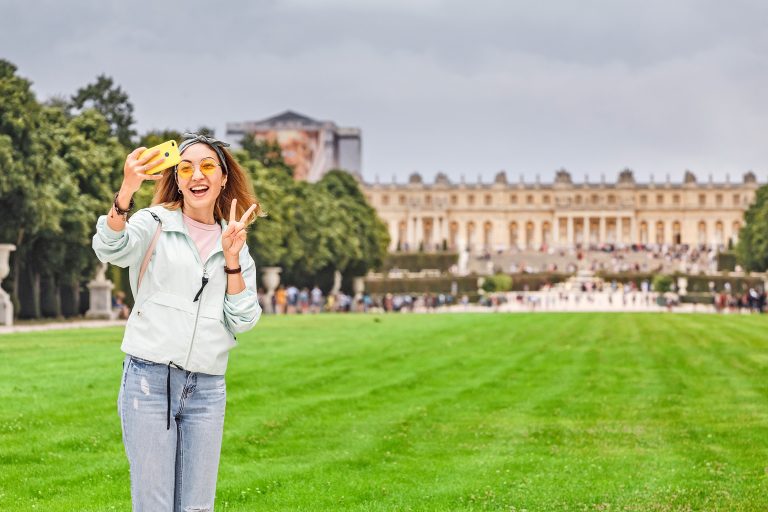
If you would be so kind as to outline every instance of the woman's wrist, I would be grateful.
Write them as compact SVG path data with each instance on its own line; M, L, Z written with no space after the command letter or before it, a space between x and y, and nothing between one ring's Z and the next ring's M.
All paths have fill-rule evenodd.
M118 191L117 200L117 205L122 209L128 209L135 191L130 191L132 190L126 188L124 183Z

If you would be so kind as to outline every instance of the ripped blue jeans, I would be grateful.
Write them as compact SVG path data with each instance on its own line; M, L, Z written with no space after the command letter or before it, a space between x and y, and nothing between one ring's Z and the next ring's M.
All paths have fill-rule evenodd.
M226 403L226 387L224 376L190 372L128 355L125 359L118 401L118 411L121 421L123 441L130 467L132 504L134 512L190 512L213 511ZM170 402L170 428L167 428L167 407ZM167 393L169 370L171 393Z

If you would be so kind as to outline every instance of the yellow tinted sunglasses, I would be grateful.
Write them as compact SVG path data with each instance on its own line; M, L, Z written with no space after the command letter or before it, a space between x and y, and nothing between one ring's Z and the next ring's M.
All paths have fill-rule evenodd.
M208 157L201 160L199 164L199 168L202 173L207 176L212 176L220 165L216 160L210 157ZM184 160L177 165L176 170L178 176L183 179L189 179L194 175L195 167L192 162Z

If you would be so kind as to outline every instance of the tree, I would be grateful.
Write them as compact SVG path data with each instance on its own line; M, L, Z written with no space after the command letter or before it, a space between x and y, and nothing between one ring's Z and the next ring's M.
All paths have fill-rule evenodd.
M149 148L160 144L169 140L174 140L178 143L181 141L182 135L179 131L168 129L163 130L153 130L146 133L141 136L137 145L137 147L145 147ZM131 150L135 148L127 148Z
M348 277L362 276L372 268L380 267L386 254L390 241L390 237L386 226L378 216L375 209L368 203L355 178L347 172L342 170L331 170L318 182L318 186L330 194L336 201L336 208L343 212L346 223L345 237L348 242L345 251L348 255L349 261L346 267L337 269Z
M79 110L94 108L102 114L109 124L112 134L116 136L122 145L127 148L132 148L133 144L132 139L136 133L132 127L135 122L133 116L134 108L127 94L120 87L115 85L113 79L105 75L99 75L94 83L88 85L78 90L72 98L72 108Z
M19 304L19 289L22 276L22 264L30 254L30 245L28 241L44 230L58 230L58 222L63 206L57 199L57 185L64 167L50 161L50 139L42 109L31 90L31 82L17 75L15 66L8 61L0 59L0 165L4 171L0 175L0 211L10 213L0 216L0 241L14 243L18 248L12 255L12 292L15 302Z
M768 270L768 185L763 185L756 192L755 200L745 213L744 218L745 222L739 233L739 240L736 247L736 253L739 260L745 270L762 272Z
M242 137L240 142L242 149L247 155L249 159L260 162L263 167L282 171L292 177L294 173L294 169L284 161L281 147L276 141L264 140L256 140L251 134L247 134Z
M249 232L249 246L258 266L281 266L283 280L303 287L318 284L327 291L332 285L334 271L339 270L345 278L344 287L349 289L353 277L365 274L369 268L380 265L389 242L386 228L366 201L354 178L344 171L334 171L315 184L293 180L282 168L267 168L259 160L250 160L247 152L238 153L241 163L248 171L254 185L256 195L267 215L257 220Z

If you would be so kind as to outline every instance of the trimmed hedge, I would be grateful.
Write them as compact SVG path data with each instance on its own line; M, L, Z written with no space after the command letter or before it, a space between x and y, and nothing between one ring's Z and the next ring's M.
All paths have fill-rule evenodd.
M741 277L725 276L683 276L688 278L687 292L709 292L709 281L715 282L715 291L724 291L726 283L730 283L732 292L741 292L751 287L762 286L763 278L742 276Z
M425 269L438 269L442 272L447 272L451 266L458 263L458 254L451 252L427 253L420 252L418 253L391 253L386 256L380 270L385 272L393 268L405 269L415 272Z
M694 294L689 294L679 297L681 303L690 304L697 304L714 305L714 300L713 295L709 293L692 293Z
M737 258L735 254L730 252L721 252L717 254L717 258L716 262L718 271L734 271L737 263Z
M366 292L376 295L390 293L396 294L411 293L451 293L451 286L454 281L457 285L457 293L477 293L477 277L473 276L458 277L444 276L443 277L425 278L392 279L388 278L382 279L366 279L365 284L365 288Z
M547 284L552 285L566 280L574 274L549 272L543 272L541 273L519 273L509 274L512 279L511 291L523 291L527 289L529 291L537 291Z
M763 281L763 277L735 276L709 275L688 275L675 273L670 275L676 286L678 277L686 277L688 282L686 289L688 293L704 292L709 293L709 282L715 282L715 291L724 291L726 282L731 284L731 291L735 292L739 292L750 287L762 286ZM596 275L608 283L614 280L619 283L626 283L633 282L639 287L641 282L646 279L650 284L657 274L651 273L626 273L618 274L612 273L598 272Z

